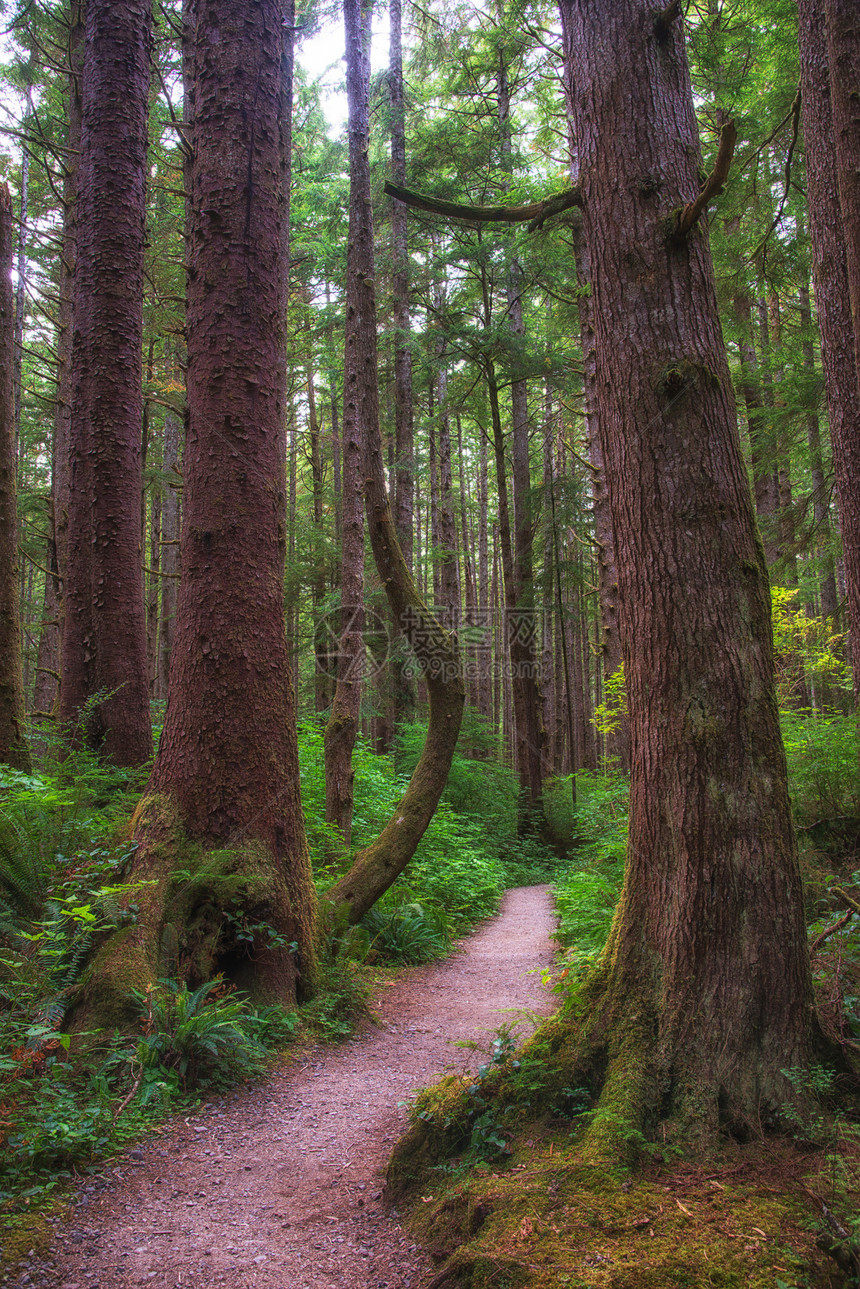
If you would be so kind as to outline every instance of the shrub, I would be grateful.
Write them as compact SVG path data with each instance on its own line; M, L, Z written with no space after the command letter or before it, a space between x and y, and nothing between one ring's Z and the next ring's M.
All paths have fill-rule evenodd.
M547 795L555 817L567 820L574 837L575 859L556 884L556 899L560 922L557 935L562 944L590 957L600 951L606 940L623 880L628 816L628 782L625 776L581 771L577 773L577 805L572 806L567 780L557 780Z
M140 1004L144 1030L136 1055L142 1069L177 1070L183 1088L211 1083L236 1081L236 1076L252 1072L267 1054L259 1035L259 1022L248 1003L241 995L231 992L219 976L192 991L183 983L164 978L144 993L135 991L134 996Z

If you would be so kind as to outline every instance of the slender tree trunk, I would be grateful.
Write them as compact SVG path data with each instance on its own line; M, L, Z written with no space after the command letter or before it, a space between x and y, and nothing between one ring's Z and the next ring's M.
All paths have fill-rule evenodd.
M429 466L429 524L427 542L427 547L432 570L432 589L434 609L438 610L442 605L440 553L441 549L440 522L440 513L439 462L437 446L434 385L432 381L428 388L428 444Z
M620 1123L708 1137L723 1122L754 1125L778 1116L792 1089L783 1071L809 1062L812 1004L802 899L775 699L767 579L741 455L705 225L680 238L666 230L671 216L694 199L699 189L699 147L681 22L657 16L646 0L561 0L569 50L575 58L574 124L580 152L584 232L590 256L597 371L598 423L616 542L621 632L631 711L632 767L630 836L624 889L605 953L586 988L571 1064L575 1074L602 1088L600 1104L613 1112L594 1119L592 1142L617 1150Z
M802 96L812 262L839 511L843 545L851 651L855 664L860 655L860 395L845 241L834 142L834 128L823 0L798 0ZM854 665L854 705L860 701L860 666Z
M342 504L340 637L338 645L336 685L324 738L326 797L326 820L338 829L348 846L351 840L354 774L352 756L359 725L365 653L364 636L364 451L366 382L366 321L361 312L364 299L359 278L373 276L373 252L361 240L359 192L351 182L344 345L344 396L342 430ZM369 58L370 10L363 7L360 18L359 46L355 53L363 64ZM352 177L358 164L356 151L361 145L361 126L350 125L350 172Z
M47 571L44 584L42 615L39 637L31 717L40 722L53 720L55 716L54 707L59 681L60 654L59 647L59 576L57 564L56 543L52 535L46 544L45 565Z
M735 298L735 311L741 332L739 351L741 370L741 390L745 405L749 435L756 516L763 537L766 563L770 570L779 555L773 530L778 504L778 487L775 468L775 456L771 442L768 400L759 375L759 364L752 333L752 306L747 292L739 292Z
M838 603L834 571L828 490L826 486L818 414L813 405L806 415L807 442L809 449L813 499L813 508L819 569L819 603L821 618L832 620L836 615ZM803 335L802 346L804 370L813 383L817 382L816 369L811 332L813 326L809 288L803 285L799 290L800 318Z
M446 625L449 630L457 630L460 623L461 593L457 549L457 536L454 510L450 423L448 406L447 379L444 356L438 354L438 486L439 490L438 509L439 565L440 577L440 603L447 615Z
M478 515L478 605L479 619L483 633L479 659L479 711L489 721L493 719L492 685L493 681L493 601L491 601L488 517L488 444L486 435L482 428L479 432Z
M26 733L23 690L18 578L19 574L16 484L17 470L14 385L15 323L13 291L11 277L14 225L12 200L7 186L0 186L0 761L24 771L30 770L30 754Z
M469 483L464 460L464 451L461 416L456 416L458 469L460 497L460 539L462 555L463 587L463 604L466 623L473 632L478 623L477 591L475 577L474 540L469 521L471 506ZM469 707L478 710L479 663L474 643L468 649L465 673L467 692L467 703Z
M369 158L369 65L363 48L360 0L345 0L350 151L351 267L347 291L347 310L353 308L360 323L355 332L356 397L364 439L364 490L370 539L377 571L387 593L392 616L404 632L423 671L430 703L428 732L416 769L392 817L378 838L357 856L351 869L326 896L351 923L359 921L408 864L433 815L447 779L460 727L465 696L455 639L445 632L420 598L401 551L388 500L379 425L372 213Z
M314 533L313 570L311 586L311 600L314 634L315 673L314 678L314 707L317 714L325 712L332 702L329 644L330 635L323 620L322 608L326 589L326 564L324 556L324 518L323 476L320 429L317 416L313 369L309 364L306 374L312 482Z
M16 460L20 454L20 441L22 390L23 343L26 303L29 178L30 157L26 145L22 149L19 226L17 242L17 284L15 292L15 308L14 331L15 342L13 387L14 391L14 412Z
M166 480L161 513L161 612L159 620L157 683L156 697L162 700L167 699L178 598L179 551L180 531L180 475L179 470L180 418L170 410L165 417L164 429L163 472Z
M71 426L68 544L60 713L68 723L85 717L84 739L116 764L131 766L146 762L152 751L147 671L140 515L142 395L142 315L150 23L148 0L88 0L76 227L77 243L72 351L73 387Z
M408 568L412 573L414 506L413 483L415 471L412 387L411 327L409 301L408 217L406 205L396 201L392 204L391 223L393 265L394 388L395 398L395 496L394 513L399 542ZM391 173L395 184L406 185L405 109L402 60L402 0L390 0L390 53L388 85L391 126Z
M791 437L787 423L787 412L783 390L784 368L781 358L782 350L782 322L779 298L775 290L771 290L768 295L767 312L771 351L775 358L773 381L774 435L777 459L778 536L779 561L779 575L788 587L798 587L796 543L791 472Z
M507 470L498 383L492 357L487 357L485 367L492 422L499 516L499 538L504 591L504 615L508 637L507 664L504 670L510 687L511 717L509 725L515 751L515 762L520 782L521 804L519 827L527 832L533 825L533 815L539 808L541 792L540 767L542 734L540 726L539 694L535 682L535 670L539 665L535 655L535 641L533 605L525 604L522 616L518 599L518 565L515 558L507 480ZM490 319L488 285L484 274L484 325L489 328ZM524 484L520 459L520 488ZM531 544L531 532L529 528L529 548Z
M161 490L159 486L151 494L149 521L149 557L146 588L146 641L150 694L154 698L156 694L158 655L158 641L161 571L161 544L162 500ZM163 442L161 446L163 459Z

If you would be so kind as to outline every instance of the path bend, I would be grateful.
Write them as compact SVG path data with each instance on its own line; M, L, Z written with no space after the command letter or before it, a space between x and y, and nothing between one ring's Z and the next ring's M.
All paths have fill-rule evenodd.
M58 1225L56 1241L47 1255L6 1282L19 1289L115 1289L145 1285L169 1289L417 1289L431 1265L380 1200L389 1150L406 1125L402 1101L443 1073L457 1072L477 1063L475 1051L455 1044L474 1039L486 1050L498 1025L516 1019L516 1012L547 1014L552 998L541 985L540 969L552 963L554 918L548 887L522 887L506 892L500 914L486 922L447 959L404 972L393 985L382 988L374 1006L377 1022L337 1048L315 1047L303 1062L283 1066L258 1086L228 1094L134 1150L102 1181L85 1186L71 1220Z

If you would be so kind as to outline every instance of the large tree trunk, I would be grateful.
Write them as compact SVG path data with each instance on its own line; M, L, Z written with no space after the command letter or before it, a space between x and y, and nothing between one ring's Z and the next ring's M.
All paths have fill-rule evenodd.
M464 691L455 639L442 629L419 596L399 545L387 495L378 410L376 315L373 263L373 229L368 151L369 139L369 67L363 51L360 0L345 0L351 191L351 243L354 239L354 265L365 270L349 275L347 309L353 308L361 323L355 341L359 419L364 438L364 491L369 535L378 572L386 591L393 618L403 631L416 656L428 689L430 713L427 737L420 758L405 793L381 835L358 855L351 869L325 896L346 920L357 923L408 864L433 815L447 780L462 718Z
M831 102L839 195L846 249L846 258L854 331L856 370L860 381L860 21L855 0L825 0L827 48L831 88Z
M83 738L118 765L142 764L152 754L147 667L141 547L142 304L149 76L150 9L147 0L88 0L78 181L72 353L73 395L70 434L69 514L61 705L62 717L72 723L84 721Z
M82 109L82 74L85 39L81 0L71 0L68 12L68 45L67 54L69 71L66 104L67 135L63 165L63 229L57 281L58 302L56 316L57 383L53 430L52 461L52 521L53 539L48 564L54 576L46 580L43 627L41 636L33 708L41 716L56 715L62 657L61 652L65 600L64 581L66 567L69 494L70 419L72 394L71 365L73 288L76 253L77 174L79 162Z
M562 0L561 10L575 64L574 121L580 156L584 232L590 256L597 371L598 424L615 533L621 631L631 710L632 753L631 820L625 885L606 951L586 989L588 1001L579 1030L555 1029L574 1076L602 1089L591 1140L617 1140L632 1125L707 1135L722 1122L757 1126L777 1118L791 1088L784 1071L809 1062L811 990L798 869L774 693L770 616L766 574L738 439L732 390L719 323L706 227L699 224L683 239L670 231L672 215L697 197L700 154L681 24L659 21L647 0Z
M830 428L843 549L852 657L855 661L854 686L855 705L860 699L860 563L860 397L844 232L834 145L834 128L823 0L798 0L802 100L813 273Z
M23 690L18 577L19 572L16 485L17 468L14 385L14 301L11 277L14 224L12 201L8 188L4 183L0 188L0 761L26 771L30 770L30 754L26 736Z
M580 213L574 212L570 223L577 281L580 288L577 305L583 366L583 410L587 448L590 465L593 522L597 553L598 593L601 622L599 680L615 675L623 665L618 619L618 588L611 514L596 419L596 362L590 286L590 263ZM571 184L579 185L580 162L573 122L575 85L575 53L566 45L570 33L563 27L564 58L562 80L568 123L568 136ZM630 769L630 736L629 721L625 713L614 732L607 738L606 755L617 759L620 769L625 772Z
M286 103L281 57L285 11L282 0L195 0L188 15L195 78L187 319L188 353L188 431L185 452L180 585L167 714L153 775L137 814L135 876L156 881L142 891L137 924L97 959L86 999L103 1014L119 1007L119 982L138 984L167 971L200 980L221 969L265 998L284 1001L308 995L314 980L314 896L301 812L294 702L283 610L286 505L284 251L285 154L281 129ZM245 920L254 930L251 957L235 931ZM174 868L190 869L190 876L174 876Z

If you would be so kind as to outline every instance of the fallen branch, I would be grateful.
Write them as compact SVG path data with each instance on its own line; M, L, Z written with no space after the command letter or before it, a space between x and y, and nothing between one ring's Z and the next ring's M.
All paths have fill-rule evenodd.
M814 954L825 941L836 932L846 925L853 915L853 911L849 910L832 924L819 933L810 945L810 955Z
M842 887L834 887L833 892L847 907L855 913L860 914L860 902L854 900Z
M582 205L582 196L579 188L572 188L537 202L522 206L466 206L423 195L386 181L384 188L386 194L413 208L469 223L477 224L497 222L506 223L529 223L529 233L540 228L547 218Z
M700 217L710 201L722 191L728 176L737 139L737 130L733 121L727 121L721 129L718 151L711 173L694 201L683 208L678 218L677 236L685 237Z

